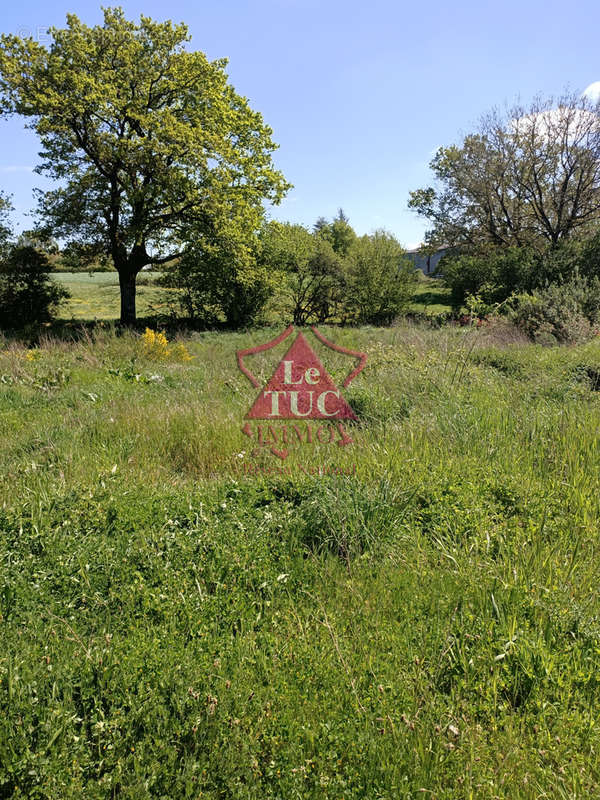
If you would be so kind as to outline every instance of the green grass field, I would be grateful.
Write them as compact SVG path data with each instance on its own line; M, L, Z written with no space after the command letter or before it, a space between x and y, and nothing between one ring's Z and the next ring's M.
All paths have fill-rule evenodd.
M59 317L68 320L113 320L119 316L120 304L120 295L118 275L115 271L89 273L85 272L69 273L54 273L51 278L67 287L72 297L61 307ZM138 313L141 317L154 315L162 310L161 297L162 290L154 285L146 285L146 281L152 282L158 273L148 272L141 274L137 291L137 303Z
M411 305L410 310L422 312L432 316L445 313L450 311L450 289L444 285L442 280L424 276L419 279Z
M430 330L414 326L325 330L336 343L369 352L368 366L345 392L361 421L350 425L354 444L290 444L289 475L265 471L283 463L240 431L257 391L236 368L235 350L266 341L279 331L191 334L182 340L193 360L144 352L136 334L118 335L106 326L73 342L48 339L32 351L11 341L0 342L0 533L0 798L87 798L383 799L591 798L600 796L600 626L599 575L600 344L549 349L525 343L506 326ZM265 381L285 351L286 343L252 360L253 373ZM347 360L315 347L337 382L348 372ZM246 463L266 473L245 475Z

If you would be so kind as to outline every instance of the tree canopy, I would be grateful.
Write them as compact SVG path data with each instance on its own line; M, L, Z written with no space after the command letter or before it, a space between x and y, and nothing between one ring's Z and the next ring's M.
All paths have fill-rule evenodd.
M225 59L210 61L202 52L185 49L190 38L186 25L155 21L142 15L138 24L126 19L121 8L104 9L104 23L91 28L69 13L65 29L51 28L52 44L48 49L31 39L5 34L0 39L0 112L23 115L40 137L42 161L37 170L58 182L56 187L40 195L39 216L54 234L91 257L108 254L120 275L122 323L135 321L135 276L144 265L173 263L184 254L189 239L210 238L256 231L263 215L263 201L279 202L290 186L273 164L272 153L276 148L270 128L228 82Z
M347 303L348 318L361 324L389 324L400 314L406 310L413 295L417 279L416 271L413 264L406 256L404 249L391 233L380 229L371 234L357 238L349 250L347 265Z
M430 165L439 186L412 191L408 205L433 223L427 237L429 244L479 248L483 246L531 246L537 249L552 247L576 234L586 234L600 223L600 107L583 98L568 95L558 99L535 100L530 106L515 105L504 112L496 110L483 117L477 131L466 136L461 146L440 147Z
M260 261L268 270L281 276L280 292L285 298L285 314L289 313L294 324L303 325L309 322L325 322L335 315L342 300L343 289L345 284L342 259L335 251L330 241L317 230L312 233L302 225L272 221L266 225L261 233L261 250Z
M318 218L313 227L313 231L323 239L330 243L335 253L341 257L346 257L350 249L355 242L357 238L356 234L342 208L339 208L336 216L330 223L323 217Z

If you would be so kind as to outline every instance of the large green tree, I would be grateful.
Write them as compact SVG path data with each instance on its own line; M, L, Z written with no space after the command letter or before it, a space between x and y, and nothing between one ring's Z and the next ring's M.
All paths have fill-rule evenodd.
M274 167L272 131L228 82L224 58L210 62L202 52L185 49L190 37L185 24L160 23L142 15L138 24L126 19L121 8L104 9L104 24L89 28L74 15L68 15L66 28L51 29L52 43L48 49L33 40L5 34L0 39L0 110L5 114L23 115L42 140L40 171L56 181L56 187L40 196L39 213L54 234L92 257L107 253L120 275L122 323L134 322L136 275L145 264L165 265L184 255L187 241L254 232L261 222L264 201L279 202L289 185Z
M409 205L433 224L427 238L432 245L462 246L474 251L494 246L532 247L540 251L573 237L588 235L600 222L600 107L583 98L568 95L558 99L538 99L528 106L516 105L503 112L495 111L483 117L477 130L465 137L461 145L439 148L430 165L438 185L411 192Z

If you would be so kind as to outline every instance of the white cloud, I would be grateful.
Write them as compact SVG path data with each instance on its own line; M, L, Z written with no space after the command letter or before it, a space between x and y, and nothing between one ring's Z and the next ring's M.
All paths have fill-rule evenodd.
M590 84L584 91L582 96L590 100L591 102L596 103L600 102L600 81L597 81Z
M584 132L597 132L600 128L600 116L590 111L565 107L552 108L511 120L511 127L515 133L525 134L533 128L541 137L550 138L565 130L566 123L569 135L575 136Z

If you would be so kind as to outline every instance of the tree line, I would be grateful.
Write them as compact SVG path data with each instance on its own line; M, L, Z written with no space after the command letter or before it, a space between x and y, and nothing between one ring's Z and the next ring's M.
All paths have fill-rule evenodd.
M296 323L335 321L387 323L405 308L416 277L395 237L383 231L358 237L342 212L333 220L318 219L312 230L300 225L266 220L265 205L279 203L291 186L273 162L276 146L270 126L228 82L225 59L210 61L202 52L190 50L187 26L140 17L139 23L128 20L121 8L107 8L102 25L88 26L71 13L64 28L52 28L50 47L13 35L0 36L0 116L19 115L39 136L41 161L36 170L54 181L51 189L38 192L35 235L25 245L36 252L20 250L3 259L5 289L21 275L28 259L37 266L29 277L41 287L44 261L36 244L53 239L61 241L63 260L79 264L111 263L119 274L122 324L136 322L136 278L147 264L164 272L163 283L173 290L186 316L208 323L223 322L233 326L258 321L266 308L275 306ZM588 98L567 94L489 112L461 143L440 148L430 164L435 184L410 193L409 207L430 222L424 250L446 249L440 268L457 312L465 305L481 309L538 306L561 295L548 287L572 287L570 301L593 294L600 275L600 107Z
M175 289L182 309L191 318L240 326L257 320L274 294L278 296L282 313L298 324L336 319L376 322L390 321L406 304L414 278L399 243L384 231L358 238L342 213L330 223L320 219L312 232L300 225L265 221L265 203L278 204L291 186L273 164L274 143L271 129L228 82L225 59L209 61L203 53L185 48L190 37L186 25L155 21L142 15L138 24L127 19L121 8L107 8L102 25L88 26L69 13L65 29L50 29L52 40L48 49L31 39L5 34L0 39L0 114L19 114L40 138L42 160L36 171L54 180L53 189L38 193L36 241L61 240L64 260L81 265L109 261L119 273L122 324L136 322L136 278L144 266L164 269L163 284Z
M298 325L329 322L387 324L404 311L412 298L416 279L415 270L397 239L384 230L358 237L341 208L332 221L320 217L311 230L302 225L288 222L266 221L258 231L250 249L241 257L225 244L213 249L193 245L174 267L163 274L162 285L177 288L176 300L185 316L210 325L224 319L230 327L257 322L267 308L278 317Z

